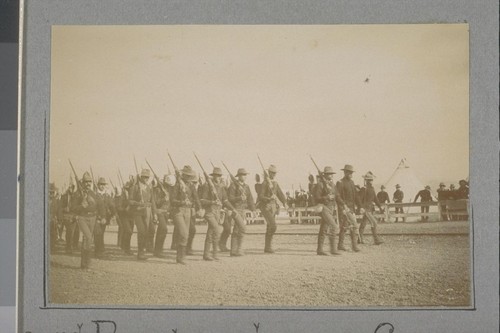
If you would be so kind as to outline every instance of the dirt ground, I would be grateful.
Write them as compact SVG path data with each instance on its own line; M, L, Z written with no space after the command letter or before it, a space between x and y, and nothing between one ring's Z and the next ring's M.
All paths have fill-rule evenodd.
M198 226L194 244L195 256L188 256L188 266L175 264L175 252L166 249L167 259L152 258L142 263L133 257L124 255L116 245L116 235L112 226L106 237L107 258L99 260L93 258L90 271L81 271L79 253L64 255L63 244L59 244L56 253L50 256L49 287L50 302L60 304L135 305L175 306L198 306L331 307L462 307L471 305L469 222L434 222L430 223L382 224L378 227L386 242L379 246L372 245L372 238L367 234L367 244L360 246L362 251L358 253L345 252L340 256L317 256L315 250L319 225L280 225L274 243L276 254L263 254L265 225L250 225L244 243L245 257L229 257L229 253L222 253L218 262L206 262L201 258L206 226ZM166 248L170 247L172 227L166 242Z

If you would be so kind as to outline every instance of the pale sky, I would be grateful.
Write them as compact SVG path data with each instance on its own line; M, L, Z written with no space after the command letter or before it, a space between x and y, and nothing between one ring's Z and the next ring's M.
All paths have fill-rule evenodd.
M309 158L311 153L322 169L327 164L338 170L337 180L345 163L355 165L355 183L362 183L361 175L369 170L377 176L375 183L385 183L403 156L422 182L435 186L440 181L457 183L469 174L469 37L467 24L425 25L195 26L55 26L52 30L52 81L50 137L50 179L60 186L69 181L69 157L80 175L92 165L95 174L109 178L116 183L118 166L124 176L134 172L133 155L141 168L146 157L157 173L166 174L168 149L180 167L188 163L199 170L192 153L196 152L207 169L211 169L209 159L219 166L222 159L235 173L237 168L244 167L251 173L249 184L261 169L256 156L258 152L265 164L276 164L279 172L277 178L284 189L307 187L307 175L315 170Z

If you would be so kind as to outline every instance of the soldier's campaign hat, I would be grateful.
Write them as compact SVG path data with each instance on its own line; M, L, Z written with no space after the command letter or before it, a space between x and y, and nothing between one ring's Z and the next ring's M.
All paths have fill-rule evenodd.
M374 175L370 172L368 172L368 173L362 176L365 180L372 180L374 179Z
M276 166L271 164L268 169L268 172L277 173L277 168Z
M49 191L52 192L56 192L57 190L57 186L56 188L55 183L50 183L49 186Z
M430 190L431 189L429 185L427 185L426 184L425 189Z
M221 168L217 167L214 167L213 171L210 175L212 176L216 175L218 176L222 176L223 174Z
M85 172L82 177L82 181L85 182L92 182L92 179L91 175L87 172Z
M98 181L98 185L102 184L103 185L107 185L107 183L105 179L106 178L100 177Z
M386 188L384 185L380 185L382 186L380 187L382 190Z
M325 166L323 173L324 174L336 174L333 170L333 168L329 166Z
M188 165L185 165L181 171L183 177L192 181L197 179L198 178L196 172Z
M343 171L354 172L354 169L352 165L350 165L346 164L343 169L340 169Z
M163 182L170 186L174 186L176 181L175 175L169 174L170 175L165 175L163 179Z
M459 181L460 186L462 184L467 184L467 181L466 181L462 179L462 180Z
M248 172L243 168L239 168L241 169L238 169L236 176L243 175L248 175Z
M394 187L399 188L400 188L402 187L398 184Z
M442 181L439 185L439 187L445 187L446 186Z
M145 177L149 178L150 176L150 170L148 169L143 169L141 172L140 177L143 178L141 177Z

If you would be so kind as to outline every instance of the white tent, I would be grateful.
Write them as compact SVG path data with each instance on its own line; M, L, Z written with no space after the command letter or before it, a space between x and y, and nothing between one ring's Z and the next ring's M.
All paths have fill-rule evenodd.
M391 176L385 184L386 190L388 193L392 203L393 194L396 190L396 185L399 184L404 194L403 202L406 203L412 202L419 191L424 189L424 185L418 178L415 174L412 169L408 164L405 158L402 158L395 170ZM405 212L415 213L420 212L420 208L416 207L412 207L411 209L405 208ZM436 210L436 207L431 207L431 211ZM433 195L433 200L437 200L434 197Z

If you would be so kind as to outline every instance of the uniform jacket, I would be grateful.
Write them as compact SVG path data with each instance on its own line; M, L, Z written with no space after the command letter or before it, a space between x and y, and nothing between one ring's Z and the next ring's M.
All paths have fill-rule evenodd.
M171 194L170 193L171 187L164 184L163 185L164 190L165 188L165 193L160 186L156 186L154 189L154 196L155 206L157 210L158 213L167 213L171 206L170 199Z
M150 207L153 214L156 214L156 208L153 196L154 196L152 187L148 184L144 184L140 182L130 187L129 192L128 205L129 203L131 214L136 215L142 215L146 214L146 207Z
M206 211L206 213L215 213L222 208L221 206L216 204L216 200L218 198L223 207L228 208L226 209L234 210L234 208L230 202L228 198L227 191L223 184L214 184L215 190L217 194L216 198L207 182L201 188L201 192L200 201L203 207Z
M78 191L74 194L71 204L71 211L76 214L80 216L96 216L100 219L105 218L106 214L104 203L101 199L99 199L95 193L90 189L88 190L82 190L82 192ZM85 202L88 204L85 208L83 204Z
M337 201L340 205L344 205L344 204L352 210L356 210L356 207L360 207L359 201L359 197L358 197L356 188L353 181L350 179L345 177L338 181L336 185L338 197Z
M286 205L286 199L277 181L276 180L266 179L262 185L259 193L258 194L258 201L263 209L267 204L278 204L273 196L277 197L281 201L283 205Z
M108 222L115 214L116 216L116 207L114 201L114 199L107 193L106 192L102 193L96 192L96 194L97 198L103 202L105 213L104 217L105 217Z
M360 203L361 207L368 211L372 211L374 208L374 203L381 210L381 206L377 196L375 193L375 188L371 185L367 184L366 186L362 188L359 192Z
M419 197L421 198L421 202L429 202L433 201L432 199L431 192L428 190L424 189L424 190L419 191L415 197L414 201L417 201Z
M197 190L194 184L190 183L185 183L185 192L182 190L181 185L178 180L170 193L170 203L172 207L183 208L193 208L193 207L197 210L201 208L201 203L200 203ZM189 205L186 205L185 202L187 200L191 201Z
M321 181L314 187L313 197L314 195L314 201L318 204L322 204L328 207L336 206L340 198L337 191L336 187L332 181L325 183ZM333 200L329 198L329 194L333 194L335 197Z
M254 200L249 187L247 184L242 184L240 183L236 184L232 182L228 189L228 197L229 201L235 209L249 209L253 211L255 210Z
M377 193L377 198L380 204L382 204L389 203L390 201L388 193L385 191L381 191Z
M398 189L398 190L395 191L393 195L393 201L396 203L402 203L404 198L404 192Z

